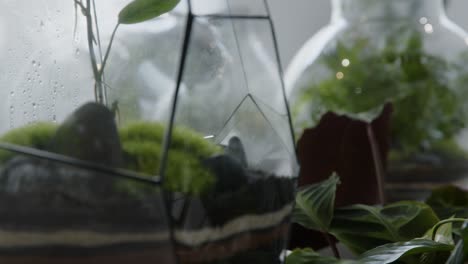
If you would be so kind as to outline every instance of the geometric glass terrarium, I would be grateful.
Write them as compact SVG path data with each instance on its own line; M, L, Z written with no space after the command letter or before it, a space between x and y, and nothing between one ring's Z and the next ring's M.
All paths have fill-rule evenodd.
M145 15L155 10L140 4L151 1L128 1L55 0L39 3L22 0L0 3L0 56L2 63L0 74L0 95L3 101L0 107L0 211L0 262L9 263L281 263L280 254L285 247L293 198L297 167L288 109L285 99L275 39L267 4L263 1L232 1L206 0L180 1L172 11L150 19Z

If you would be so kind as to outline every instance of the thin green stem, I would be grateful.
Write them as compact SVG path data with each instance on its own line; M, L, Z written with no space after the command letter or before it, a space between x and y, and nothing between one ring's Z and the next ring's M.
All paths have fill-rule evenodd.
M435 240L436 235L439 228L444 225L450 223L460 222L464 223L464 222L468 221L468 219L460 218L450 218L452 219L448 219L441 221L434 226L432 234L432 240Z
M93 28L93 24L91 12L91 0L86 0L86 18L87 30L88 48L90 53L90 57L92 69L95 80L95 98L98 103L104 104L103 91L101 77L100 73L99 75L98 65L94 48L93 39L94 41Z
M107 61L109 57L110 53L115 37L117 30L120 24L118 23L117 23L113 31L111 36L110 41L105 54L104 57L101 67L99 71L99 73L102 79L103 73L104 75L104 70L107 63Z
M385 199L384 180L385 176L384 168L382 163L380 151L379 146L372 127L371 123L369 123L365 126L367 127L367 132L370 145L375 171L377 183L378 193L380 202L382 205L386 203Z
M74 0L76 6L77 4L81 9L81 10L83 13L86 12L87 8L83 5L81 1L77 0Z

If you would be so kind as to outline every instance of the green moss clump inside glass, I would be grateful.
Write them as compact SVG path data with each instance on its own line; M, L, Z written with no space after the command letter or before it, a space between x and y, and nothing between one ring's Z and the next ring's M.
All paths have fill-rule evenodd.
M164 187L169 190L194 195L200 195L210 190L215 182L215 176L201 164L201 160L221 152L221 148L205 140L198 133L186 128L177 127L173 134L168 166L168 177L165 183ZM119 129L119 134L124 154L124 160L125 168L134 171L147 175L154 175L159 169L160 164L161 144L164 136L165 126L155 122L135 122ZM41 150L49 150L50 143L57 129L57 125L53 123L39 122L12 130L0 137L0 142L4 142L23 146L32 147ZM123 181L117 186L121 191L131 192L137 195L141 185L130 186L128 181ZM14 157L15 153L0 151L0 164L4 164Z

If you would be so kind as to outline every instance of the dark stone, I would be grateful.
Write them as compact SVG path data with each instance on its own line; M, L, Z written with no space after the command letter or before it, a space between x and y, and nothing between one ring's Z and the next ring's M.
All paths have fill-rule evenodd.
M244 185L248 184L247 173L243 166L237 159L232 157L229 155L218 155L213 157L208 158L203 161L203 164L214 173L216 177L215 192L218 193L222 193L230 191L234 191L239 189Z
M234 136L232 137L231 137L225 150L226 154L237 160L245 169L248 165L246 156L243 145L241 141L238 137Z
M114 119L114 114L105 106L101 104L91 102L84 105L79 108L67 118L63 124L59 127L55 135L52 139L51 146L51 151L61 154L88 161L114 167L122 166L123 162L123 156L119 137L116 125Z

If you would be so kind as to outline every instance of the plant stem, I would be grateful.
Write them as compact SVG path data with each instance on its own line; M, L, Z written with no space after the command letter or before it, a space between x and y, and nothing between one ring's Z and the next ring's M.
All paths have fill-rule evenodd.
M99 73L101 77L101 80L104 72L104 71L112 46L117 30L120 24L118 23L115 27L112 33L109 44L106 51L101 67L100 71L99 69Z
M439 228L444 225L450 223L461 222L463 223L468 221L468 219L460 218L450 218L452 219L448 219L441 221L434 226L432 234L432 240L435 240L436 235Z
M92 69L95 80L95 98L98 103L104 104L103 89L101 75L99 74L98 65L94 48L93 39L94 39L93 30L93 24L91 12L91 0L86 0L86 18L87 30L88 48L90 53L90 57Z
M335 242L333 240L330 234L325 232L322 232L322 233L326 239L335 257L339 259L341 258L340 254Z
M377 186L378 190L379 200L382 205L385 204L384 181L384 176L385 174L381 159L379 147L372 127L371 123L367 123L366 128L367 126L367 133L371 149L372 155L375 171L377 182Z

